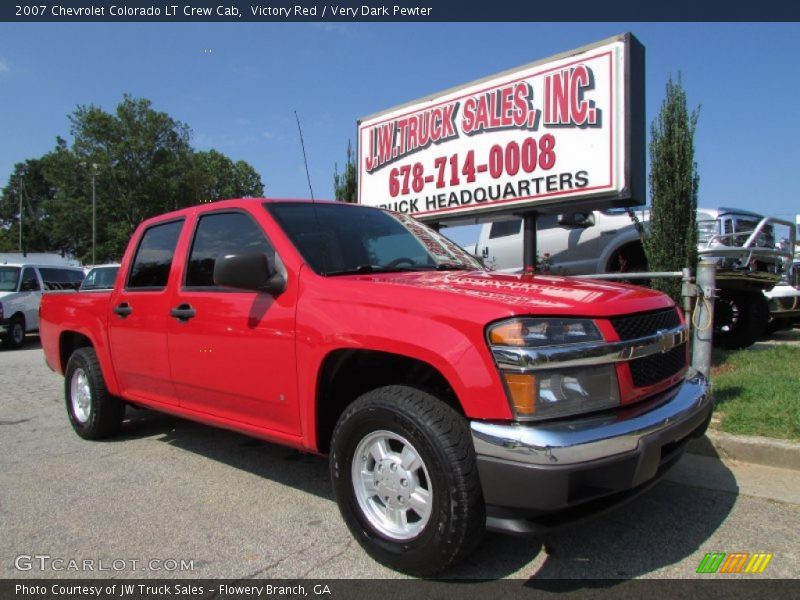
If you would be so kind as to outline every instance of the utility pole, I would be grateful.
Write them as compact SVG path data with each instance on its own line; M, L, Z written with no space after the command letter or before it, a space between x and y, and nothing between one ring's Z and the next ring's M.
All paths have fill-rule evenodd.
M23 214L22 191L21 184L18 188L19 206L19 252L21 253L23 252L22 245L22 241L23 233L22 235L23 219Z
M97 172L98 163L92 163L92 265L96 265L96 204L95 183Z
M18 187L19 213L19 253L22 254L23 250L23 179L25 176L25 166L20 171L20 177L18 180Z
M92 163L89 165L85 162L80 162L81 166L91 166L91 176L92 198L92 265L96 265L96 177L98 173L98 169L99 165L96 163Z

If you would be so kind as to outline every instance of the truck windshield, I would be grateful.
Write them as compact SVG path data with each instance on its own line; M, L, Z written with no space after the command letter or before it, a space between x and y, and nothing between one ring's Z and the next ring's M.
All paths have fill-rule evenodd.
M762 219L751 216L742 216L734 215L733 220L734 224L733 228L736 233L741 235L735 236L735 245L744 245L751 235L757 228ZM773 248L775 244L773 229L772 225L765 225L759 233L754 242L756 247Z
M306 261L317 274L334 275L377 272L435 270L483 270L482 266L459 246L409 216L373 208L337 203L287 203L265 205Z
M712 219L697 219L698 241L701 243L706 243L710 242L712 238L718 234L717 220Z
M1 266L0 269L0 291L16 291L20 273L20 268L16 267Z

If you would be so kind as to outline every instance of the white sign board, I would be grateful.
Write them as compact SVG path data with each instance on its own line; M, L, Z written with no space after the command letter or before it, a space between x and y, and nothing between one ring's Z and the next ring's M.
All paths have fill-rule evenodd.
M359 203L405 212L427 221L443 221L536 210L554 211L567 204L575 208L642 204L644 199L643 47L632 36L628 34L462 86L360 120L358 126Z

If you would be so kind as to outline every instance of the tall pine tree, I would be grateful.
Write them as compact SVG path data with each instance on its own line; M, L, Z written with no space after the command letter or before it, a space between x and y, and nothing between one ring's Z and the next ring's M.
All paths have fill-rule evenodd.
M339 201L353 203L357 202L357 188L356 171L351 144L348 139L346 159L344 173L340 175L338 171L338 166L335 162L334 181L335 200Z
M697 268L697 240L696 217L699 177L694 155L694 138L698 117L698 110L693 111L690 116L687 107L687 98L679 75L677 83L670 78L666 86L666 95L658 115L651 126L650 157L650 173L649 178L651 199L649 232L644 237L644 246L650 271L679 271L684 267ZM667 293L676 300L680 300L680 282L676 280L654 280L653 286Z

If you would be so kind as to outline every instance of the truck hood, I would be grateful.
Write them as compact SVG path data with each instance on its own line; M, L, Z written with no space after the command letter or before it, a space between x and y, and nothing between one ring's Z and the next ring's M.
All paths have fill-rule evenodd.
M482 304L493 304L499 309L519 314L532 313L602 317L661 309L672 306L672 300L664 294L638 286L570 277L543 275L515 275L477 271L452 271L430 272L425 271L351 276L346 277L370 283L414 288L418 292L425 290L437 295L447 296L451 298L450 307L454 295L474 300ZM388 293L389 297L402 292L397 289Z

